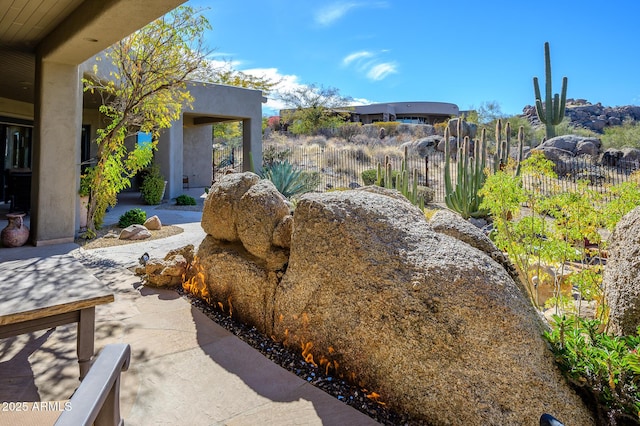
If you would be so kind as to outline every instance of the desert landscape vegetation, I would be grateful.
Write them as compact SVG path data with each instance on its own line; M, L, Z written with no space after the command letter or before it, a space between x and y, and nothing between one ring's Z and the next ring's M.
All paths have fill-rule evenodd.
M539 417L542 425L553 415L570 424L638 424L640 400L637 381L640 376L640 300L637 296L637 241L629 241L639 214L640 108L605 106L567 97L568 78L563 78L560 93L552 93L549 43L544 44L544 92L534 77L532 101L519 115L505 116L496 101L445 120L428 123L377 122L365 125L352 121L348 101L335 89L311 85L280 95L288 107L281 115L263 118L262 165L242 145L241 123L224 123L213 126L213 181L203 207L202 226L207 235L199 247L174 250L166 256L172 268L144 267L139 271L150 286L165 269L182 271L182 288L290 350L299 352L306 363L367 390L366 398L423 424L522 424ZM86 90L103 90L118 100L130 96L140 109L122 108L123 102L111 103L105 110L112 118L111 126L99 132L98 143L113 150L85 174L90 194L88 238L93 237L106 208L128 181L151 161L153 147L140 145L126 158L123 148L127 120L156 135L181 113L177 105L194 101L182 91L183 77L198 71L204 57L195 53L189 60L172 62L178 77L155 88L160 99L170 95L175 109L159 110L131 91L87 79ZM127 55L133 45L153 44L153 31L112 51L112 59L144 84L144 70ZM238 73L214 71L214 81L270 91L276 83ZM141 187L158 201L162 180L151 167ZM175 15L184 27L207 25L187 12ZM162 22L161 30L175 35L176 28Z

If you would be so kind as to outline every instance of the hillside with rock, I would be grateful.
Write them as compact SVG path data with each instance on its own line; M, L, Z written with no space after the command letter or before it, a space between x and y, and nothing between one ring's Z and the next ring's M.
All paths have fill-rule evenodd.
M605 128L609 126L618 126L627 121L633 122L640 121L640 106L635 106L631 105L611 107L612 106L604 106L600 103L593 104L583 99L567 99L565 116L569 118L572 125L590 130L596 133L602 133ZM523 114L530 122L534 126L542 125L537 116L535 106L528 105L523 108Z

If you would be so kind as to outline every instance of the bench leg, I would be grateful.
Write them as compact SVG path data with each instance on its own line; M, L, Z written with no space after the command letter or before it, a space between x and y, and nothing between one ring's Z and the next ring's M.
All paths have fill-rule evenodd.
M80 315L77 332L77 350L80 373L80 380L82 380L86 375L91 365L91 361L94 354L94 341L95 319L95 307L92 307L80 310Z

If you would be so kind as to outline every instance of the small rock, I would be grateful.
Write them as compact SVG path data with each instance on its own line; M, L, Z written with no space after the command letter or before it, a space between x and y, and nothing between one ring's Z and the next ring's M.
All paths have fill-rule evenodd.
M161 222L157 215L154 215L149 218L144 222L144 226L149 230L159 230L163 227L162 226Z
M124 240L140 240L152 237L149 231L144 225L134 224L122 230L119 236L119 239Z

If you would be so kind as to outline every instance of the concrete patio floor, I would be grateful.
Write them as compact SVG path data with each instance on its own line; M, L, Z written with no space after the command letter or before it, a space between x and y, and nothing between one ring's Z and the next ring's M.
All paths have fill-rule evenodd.
M127 425L360 425L378 424L369 417L346 405L275 364L194 308L175 292L144 287L139 278L125 268L136 264L141 253L148 252L153 257L163 256L169 249L192 243L197 246L205 236L200 226L200 212L172 210L139 205L137 194L123 194L118 205L108 213L105 223L115 223L123 212L134 207L144 208L149 216L157 213L163 224L183 226L184 233L163 239L102 249L84 250L73 244L40 247L0 248L0 261L24 258L63 256L72 258L76 266L97 278L114 292L116 302L96 308L96 350L111 342L130 343L132 350L131 368L121 376L121 412ZM56 401L68 399L79 384L75 345L75 325L0 340L0 401ZM200 191L192 189L184 192L199 197ZM7 424L0 410L0 425Z

